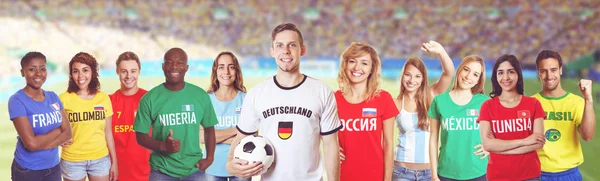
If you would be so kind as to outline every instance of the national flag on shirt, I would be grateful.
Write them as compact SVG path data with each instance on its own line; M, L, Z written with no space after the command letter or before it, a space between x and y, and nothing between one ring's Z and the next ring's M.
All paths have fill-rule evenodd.
M235 110L236 115L242 114L241 113L241 107L237 107Z
M278 125L278 135L280 139L285 140L289 139L291 136L293 132L293 122L289 121L290 122L279 122Z
M517 117L520 118L530 118L531 116L530 111L528 110L518 110L517 113Z
M50 105L53 110L55 111L59 111L60 110L60 106L59 106L58 102L56 102Z
M377 113L377 109L375 108L363 108L362 111L362 117L376 117Z
M468 109L467 112L467 116L479 116L479 111L476 109Z
M186 111L191 112L189 111L194 111L194 105L188 104L186 105L182 105L182 111Z
M101 105L96 105L95 107L94 105L94 110L97 111L104 111L104 107Z

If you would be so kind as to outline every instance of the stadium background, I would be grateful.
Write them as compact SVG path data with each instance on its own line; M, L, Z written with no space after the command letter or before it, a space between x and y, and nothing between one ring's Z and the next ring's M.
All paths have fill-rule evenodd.
M595 111L600 112L598 99L600 88L598 83L600 36L600 1L588 0L562 1L494 1L490 0L453 2L388 0L362 1L335 0L331 1L290 1L282 2L274 0L190 1L144 1L138 0L90 1L32 1L2 0L0 4L0 120L0 178L10 178L10 170L17 134L8 116L6 99L25 84L19 74L20 58L29 51L39 51L47 55L50 71L44 89L61 93L66 90L68 62L74 54L81 51L88 52L95 56L101 65L102 92L112 93L119 87L114 62L119 54L125 51L132 51L138 54L142 60L142 74L138 82L142 88L149 89L165 81L160 68L164 52L171 47L180 47L187 51L191 64L185 80L203 87L208 87L208 77L213 59L221 51L233 51L241 61L246 85L250 89L256 83L276 73L276 63L268 54L272 28L283 22L292 22L298 25L303 34L308 53L301 60L301 72L327 82L333 90L337 89L336 76L339 64L339 55L352 41L364 41L375 47L383 60L383 73L382 88L394 95L398 95L399 73L406 58L417 56L425 60L432 83L440 73L439 60L419 51L420 43L430 40L436 40L444 46L457 66L463 56L474 54L485 58L488 78L495 58L504 53L514 54L520 59L525 70L525 95L531 95L540 90L541 86L535 74L535 56L543 49L552 49L561 53L566 64L562 81L564 89L580 95L576 82L582 77L594 79ZM585 163L580 167L585 180L600 180L600 173L592 171L600 166L600 157L595 151L600 149L600 142L597 134L592 141L583 143ZM489 77L486 83L486 94L490 91Z

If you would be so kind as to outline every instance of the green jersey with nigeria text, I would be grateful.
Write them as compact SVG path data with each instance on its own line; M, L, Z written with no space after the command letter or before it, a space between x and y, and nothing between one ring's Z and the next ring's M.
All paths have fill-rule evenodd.
M481 143L478 120L481 105L490 98L482 94L474 94L471 100L465 105L458 105L450 98L449 91L435 97L432 102L428 113L430 117L439 121L440 125L440 139L439 143L440 149L438 163L438 174L443 177L460 180L466 180L475 178L485 175L487 166L488 159L482 159L473 153L479 148L473 148Z
M162 153L154 151L150 157L150 167L159 171L172 177L182 178L192 174L198 171L195 165L203 156L199 141L200 126L207 127L211 127L218 123L215 113L208 94L202 88L186 82L184 88L178 91L172 91L165 88L163 84L156 87L147 92L140 101L133 129L137 132L148 134L152 129L152 138L161 141L165 141L171 129L173 132L173 139L180 139L180 151L176 153Z

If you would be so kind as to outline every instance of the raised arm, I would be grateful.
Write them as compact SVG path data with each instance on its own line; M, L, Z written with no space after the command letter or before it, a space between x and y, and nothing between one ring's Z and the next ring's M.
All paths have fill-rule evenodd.
M593 106L592 87L592 80L582 79L579 84L579 86L585 101L583 113L583 117L580 125L579 126L578 131L582 139L587 142L591 141L594 136L596 127L596 120Z
M423 44L421 48L423 51L431 53L439 57L442 67L442 73L440 77L436 82L431 85L431 90L434 96L445 92L448 88L452 80L455 70L452 60L444 48L441 44L435 41L430 41Z
M325 164L327 176L327 180L330 181L338 181L340 177L340 160L339 153L338 134L337 132L322 136L323 146L324 152Z

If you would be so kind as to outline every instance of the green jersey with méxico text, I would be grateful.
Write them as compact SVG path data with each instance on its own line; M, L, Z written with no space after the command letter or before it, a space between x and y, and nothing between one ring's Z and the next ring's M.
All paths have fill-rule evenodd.
M481 144L479 125L477 121L480 111L481 104L490 98L482 94L475 94L470 101L465 105L458 105L450 98L449 91L434 97L428 113L430 117L439 121L440 125L439 155L438 162L438 174L443 177L460 180L464 180L476 178L485 175L487 166L488 158L483 159L473 153L478 149L474 146Z

